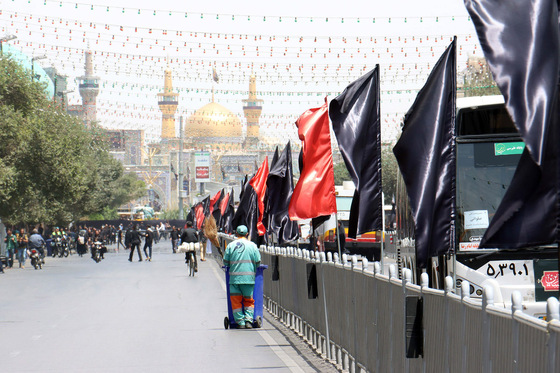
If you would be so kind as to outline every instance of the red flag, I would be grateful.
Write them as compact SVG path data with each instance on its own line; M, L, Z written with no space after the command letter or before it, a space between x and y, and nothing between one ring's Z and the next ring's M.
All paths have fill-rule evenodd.
M289 207L289 215L292 220L301 220L336 213L336 197L335 193L333 163L329 125L328 106L325 98L325 104L318 108L310 109L303 113L296 122L299 137L303 143L303 165L299 179L292 195Z
M204 212L204 208L203 203L198 203L198 204L194 206L195 213L196 219L196 227L199 231L201 228L205 218Z
M214 209L214 206L219 199L220 199L222 192L221 190L216 193L216 195L211 199L210 200L209 208L209 212L211 215Z
M253 178L251 179L250 184L255 191L257 195L258 199L258 207L259 209L257 227L258 231L261 236L266 234L266 229L263 223L262 224L264 209L264 201L266 190L267 185L266 184L268 177L269 172L268 161L268 157L265 157L265 159Z
M219 206L220 208L221 216L223 216L227 206L229 202L229 196L230 192L226 193L224 197L221 201Z

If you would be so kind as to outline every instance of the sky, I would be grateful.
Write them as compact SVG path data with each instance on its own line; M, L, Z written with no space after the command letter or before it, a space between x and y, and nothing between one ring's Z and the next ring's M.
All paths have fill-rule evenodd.
M307 109L320 106L343 91L346 86L379 64L381 71L381 120L383 141L393 142L399 134L401 121L438 59L456 34L458 38L458 71L464 70L468 55L482 55L475 31L461 0L396 1L282 1L208 1L204 2L176 1L101 1L2 0L0 19L0 35L16 35L17 39L8 42L10 46L30 56L47 55L46 59L34 62L44 67L53 66L69 80L69 104L81 104L76 78L84 74L84 50L91 49L94 54L94 72L101 80L97 116L102 126L115 129L145 129L148 141L158 141L161 127L161 114L157 106L157 93L162 91L164 68L172 68L174 88L180 95L177 115L187 116L211 101L213 89L215 101L232 111L243 123L242 102L247 96L250 74L256 74L258 97L264 99L260 133L270 142L284 144L289 140L298 141L295 120ZM219 83L213 83L211 76L214 67L220 78Z

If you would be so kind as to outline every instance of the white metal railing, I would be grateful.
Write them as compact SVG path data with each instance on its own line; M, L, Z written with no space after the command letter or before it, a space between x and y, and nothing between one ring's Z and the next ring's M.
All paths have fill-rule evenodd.
M546 321L524 314L520 294L513 293L511 309L495 306L492 287L485 287L482 300L469 298L469 283L463 282L461 295L453 293L453 280L449 277L445 279L445 291L428 288L428 276L424 273L420 286L411 283L411 271L405 268L399 281L394 265L390 267L389 275L381 274L379 263L358 262L357 258L344 255L341 262L337 255L312 252L291 247L261 247L262 261L269 266L264 279L265 304L270 312L299 334L328 359L349 371L390 372L491 372L496 371L519 372L535 371L552 373L559 371L560 356L560 310L557 298L548 299ZM418 358L407 358L406 353L411 347L406 325L407 297L420 299L423 313L421 329L422 350Z

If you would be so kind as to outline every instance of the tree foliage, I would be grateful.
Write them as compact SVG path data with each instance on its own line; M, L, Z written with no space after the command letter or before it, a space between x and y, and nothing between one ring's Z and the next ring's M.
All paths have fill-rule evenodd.
M65 224L79 217L114 209L118 206L142 195L145 189L144 184L133 175L124 175L122 165L111 157L99 136L100 128L86 128L77 118L70 116L57 107L45 96L43 88L38 82L31 81L29 72L4 55L0 60L0 145L0 219L10 223L30 223Z
M333 166L335 185L342 185L344 181L350 181L352 180L344 162L345 161L342 161L337 163Z
M397 162L392 152L392 148L387 146L383 146L381 152L382 178L382 182L383 192L385 196L385 201L383 203L390 204L392 196L395 195L397 175L399 171ZM350 181L352 180L345 163L342 161L334 165L334 171L335 185L342 185L343 181Z
M396 188L397 176L399 172L398 164L394 155L392 151L392 146L384 146L381 151L382 163L382 177L384 197L384 204L390 204L392 199L396 192Z

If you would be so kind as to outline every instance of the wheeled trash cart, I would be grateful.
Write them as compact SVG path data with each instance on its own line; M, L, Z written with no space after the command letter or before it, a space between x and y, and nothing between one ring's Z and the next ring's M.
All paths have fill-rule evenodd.
M260 265L257 269L255 277L255 284L253 293L254 305L254 316L252 326L258 328L262 327L263 313L263 271L269 267L266 265ZM224 317L224 325L225 329L232 328L238 328L238 324L235 321L233 314L230 296L229 283L230 276L229 274L229 266L224 266L225 272L227 295L228 316Z

